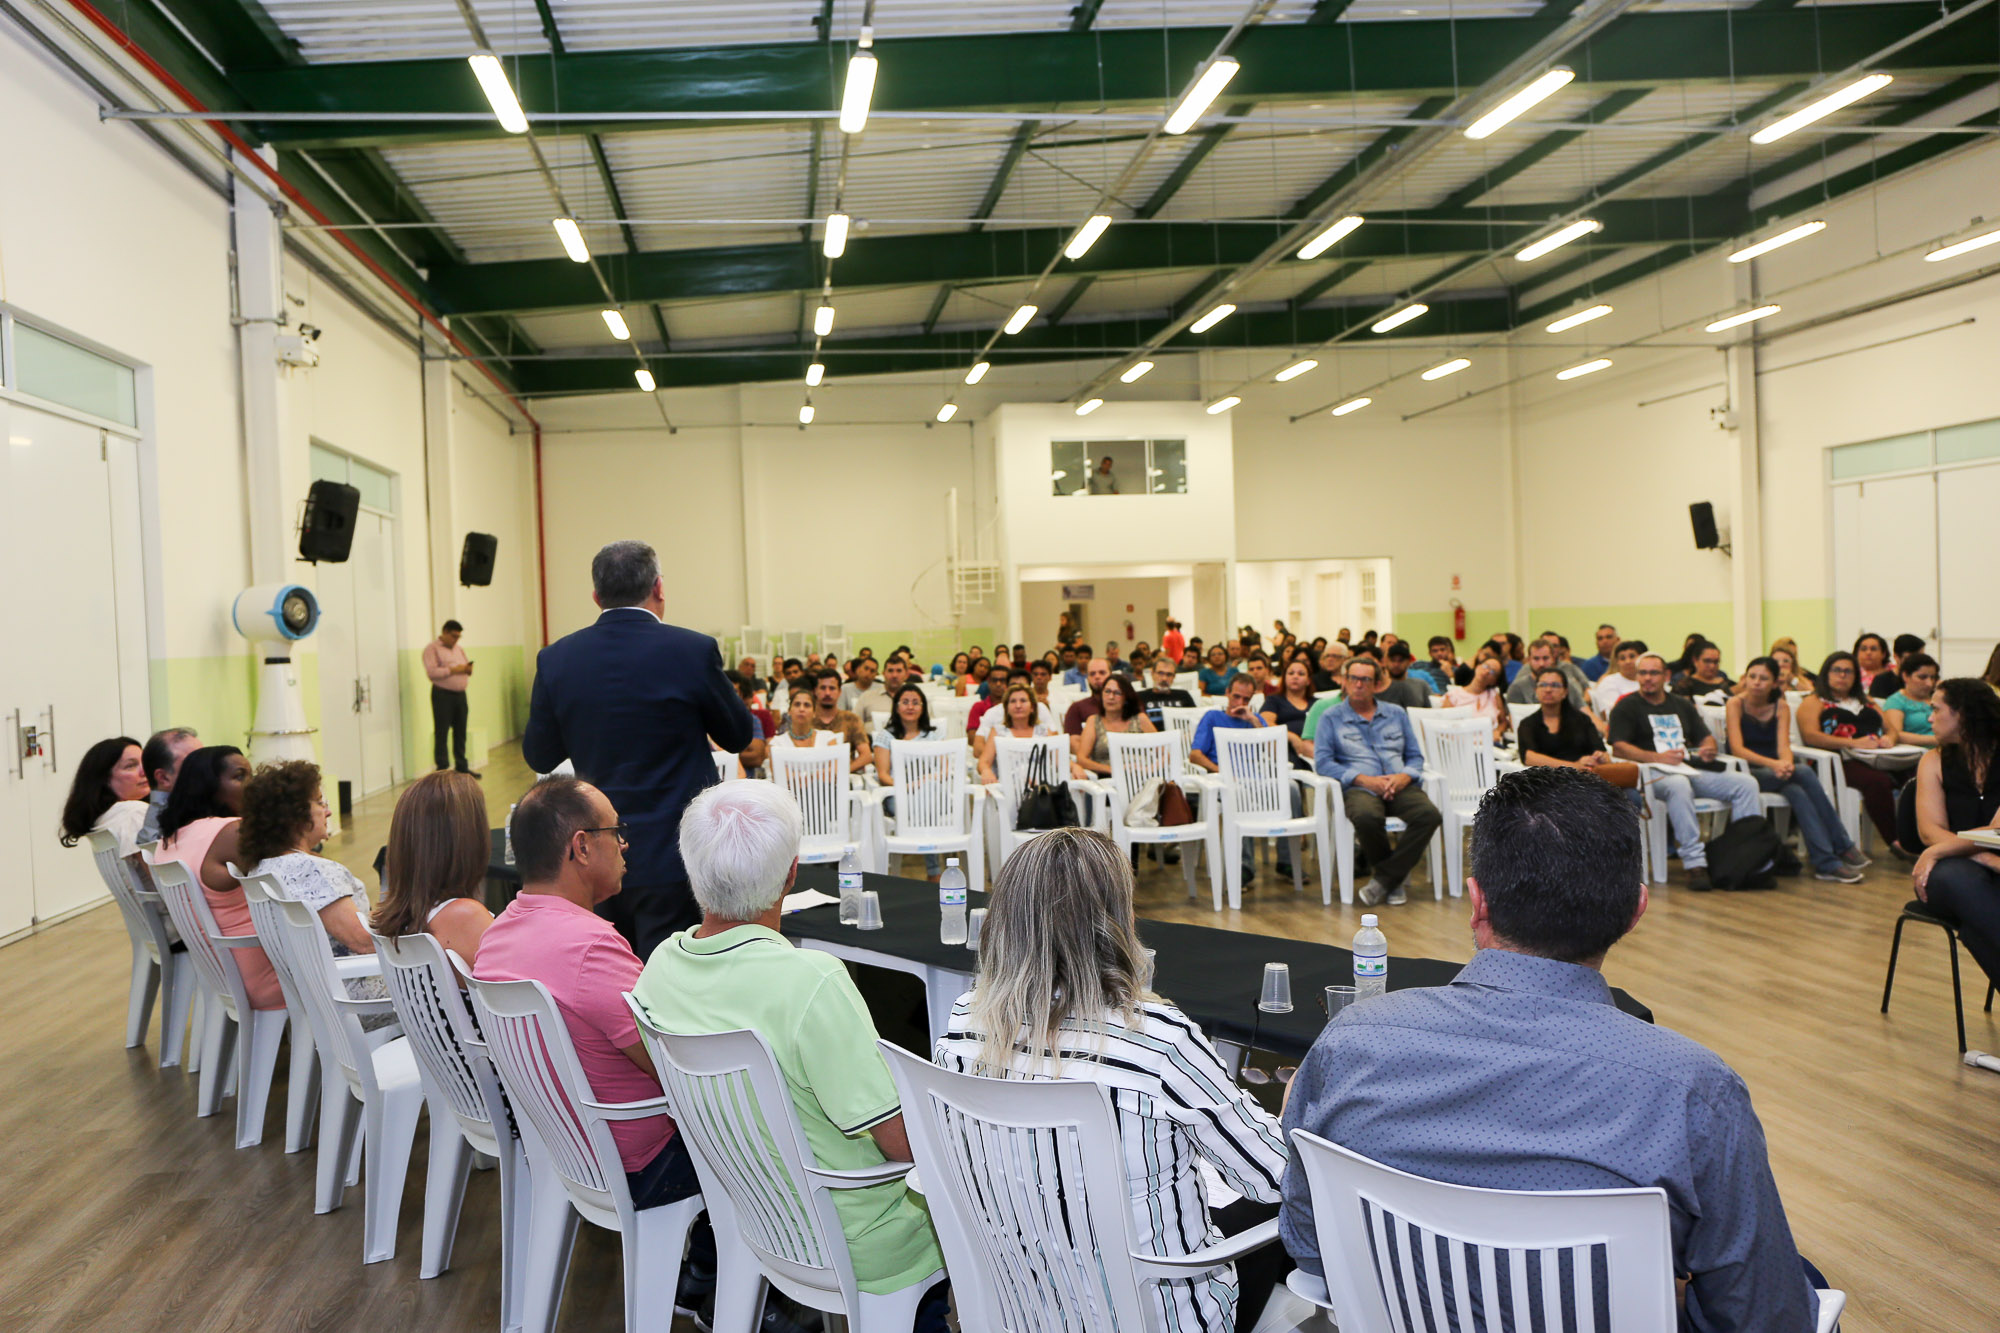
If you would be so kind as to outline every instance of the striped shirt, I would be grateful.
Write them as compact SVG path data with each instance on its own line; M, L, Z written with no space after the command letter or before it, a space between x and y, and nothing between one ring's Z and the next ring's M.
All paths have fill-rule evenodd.
M1152 1254L1185 1255L1223 1238L1211 1222L1197 1159L1206 1159L1232 1189L1260 1203L1278 1201L1288 1153L1280 1124L1230 1079L1224 1064L1197 1025L1170 1002L1154 1001L1140 1005L1141 1024L1133 1029L1114 1018L1092 1024L1071 1019L1063 1023L1062 1077L1100 1082L1111 1092L1124 1156L1137 1250ZM1234 1327L1238 1288L1233 1267L1189 1279L1151 1283L1163 1333L1228 1333ZM974 1073L982 1038L972 1025L970 993L956 1001L947 1034L937 1042L934 1062L955 1072ZM1026 1069L1029 1057L1025 1044L1016 1047L1016 1069Z

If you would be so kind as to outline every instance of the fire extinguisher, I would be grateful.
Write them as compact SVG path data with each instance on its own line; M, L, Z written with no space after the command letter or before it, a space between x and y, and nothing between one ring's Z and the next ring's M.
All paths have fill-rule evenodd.
M1452 614L1453 636L1456 641L1464 641L1467 637L1466 614L1463 604L1459 599L1453 598L1450 603L1453 609Z

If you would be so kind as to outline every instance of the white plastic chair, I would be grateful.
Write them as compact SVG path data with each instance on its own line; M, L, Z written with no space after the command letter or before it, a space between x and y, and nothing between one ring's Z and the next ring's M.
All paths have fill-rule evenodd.
M1163 731L1178 737L1182 760L1187 761L1191 751L1192 737L1202 713L1207 710L1201 707L1183 707L1163 705L1160 710Z
M892 786L869 793L876 873L887 873L889 855L961 853L966 857L969 887L985 888L983 837L981 823L983 791L969 783L969 755L962 741L898 741L891 754ZM881 801L892 794L898 802L892 831Z
M488 981L472 977L467 980L491 1059L516 1118L532 1184L523 1259L522 1328L534 1333L553 1329L565 1287L578 1218L621 1235L626 1333L647 1329L666 1333L673 1321L679 1274L691 1228L705 1206L702 1194L640 1211L635 1209L610 1124L670 1113L665 1096L624 1103L597 1102L577 1057L566 1022L545 986L534 980Z
M860 1170L833 1171L819 1167L806 1140L788 1086L762 1036L749 1030L706 1035L676 1035L659 1031L630 995L626 996L688 1142L718 1238L718 1273L713 1328L716 1333L752 1333L767 1283L809 1308L843 1315L852 1333L909 1333L923 1295L945 1276L942 1268L891 1294L861 1292L831 1192L890 1183L908 1174L912 1164L892 1162ZM726 1243L728 1235L740 1236L741 1246Z
M184 958L184 947L177 948L167 913L157 894L140 883L132 867L118 853L117 837L107 830L93 830L86 834L97 870L118 907L128 935L132 960L125 1046L128 1050L143 1045L156 997L165 997L161 1012L159 1064L162 1069L180 1064L196 985L195 969Z
M719 780L724 782L742 779L745 774L737 754L721 750L715 750L710 753Z
M1833 803L1851 842L1857 847L1863 847L1865 838L1874 825L1865 816L1864 806L1859 791L1847 783L1842 755L1834 751L1805 746L1799 726L1799 707L1809 694L1802 691L1786 691L1794 759L1813 763L1822 786Z
M1186 793L1198 793L1207 786L1191 773L1181 741L1169 732L1111 734L1109 740L1110 779L1106 783L1109 832L1114 842L1128 857L1135 846L1183 845L1183 868L1190 898L1195 896L1196 855L1205 848L1215 909L1222 910L1224 883L1221 859L1219 800L1202 801L1199 820L1180 826L1131 827L1125 823L1127 810L1149 782L1175 782Z
M1469 1333L1476 1328L1565 1328L1567 1306L1580 1333L1674 1333L1678 1318L1667 1193L1658 1187L1540 1192L1482 1189L1433 1181L1385 1166L1303 1130L1293 1130L1294 1160L1307 1178L1325 1281L1295 1270L1286 1281L1293 1293L1330 1312L1343 1333L1405 1333L1430 1327L1441 1333ZM1821 1291L1819 1330L1830 1333L1845 1305L1844 1292ZM1564 1259L1573 1276L1567 1285L1558 1278Z
M1490 726L1483 718L1454 720L1431 728L1429 732L1442 782L1434 798L1442 819L1439 836L1443 839L1444 876L1434 878L1435 897L1443 899L1447 880L1453 897L1463 894L1464 870L1464 836L1471 828L1482 798L1496 782L1498 773Z
M803 816L798 858L802 864L838 863L849 849L861 854L862 840L858 835L855 814L855 791L847 780L852 751L846 743L805 749L785 747L771 751L772 780L793 794Z
M1323 902L1331 904L1333 868L1325 852L1329 832L1327 822L1329 803L1325 786L1315 775L1291 766L1290 731L1284 727L1216 728L1211 734L1216 745L1219 777L1209 788L1220 804L1220 850L1231 909L1241 910L1243 839L1284 837L1290 840L1290 856L1295 892L1303 889L1301 838L1312 837L1318 856ZM1303 815L1292 816L1289 790L1295 784L1313 796L1302 804Z
M1539 701L1531 701L1523 703L1506 701L1512 724L1513 730L1517 735L1521 724L1528 716L1540 711Z
M1070 1330L1074 1333L1166 1333L1153 1283L1198 1280L1277 1238L1276 1218L1185 1256L1150 1255L1138 1250L1118 1130L1108 1089L1096 1081L990 1079L948 1071L881 1041L901 1098L906 1127L953 1288L961 1326L968 1333L1004 1330Z
M317 911L288 897L273 876L250 875L279 909L278 941L308 1016L321 1063L321 1116L315 1214L338 1208L345 1185L353 1183L357 1130L364 1169L363 1263L372 1264L394 1257L399 1213L424 1090L412 1045L392 1026L365 1032L361 1018L395 1012L390 998L350 998Z
M320 1104L319 1062L310 1018L281 946L282 914L276 902L265 893L264 884L272 882L263 877L244 877L232 863L228 868L241 884L254 928L279 981L289 1019L289 1062L285 1153L300 1153L313 1142L313 1116ZM372 960L340 959L336 965L344 968L343 975L364 975L373 970Z
M152 867L155 886L177 928L204 991L201 1062L197 1103L198 1118L216 1114L222 1098L233 1088L237 1096L237 1148L261 1144L266 1106L288 1015L284 1009L252 1010L233 950L260 945L257 935L223 936L215 923L207 901L182 862L165 859Z
M1021 738L997 731L990 738L994 746L994 767L999 780L985 785L983 790L993 802L992 819L989 829L997 869L1021 846L1046 830L1021 830L1016 827L1021 802L1027 787L1045 775L1050 783L1068 783L1080 825L1085 819L1085 805L1081 794L1092 786L1070 777L1070 751L1066 735Z
M1733 770L1755 779L1756 771L1746 759L1730 752L1726 706L1697 702L1696 707L1706 727L1717 742L1719 760ZM1760 789L1759 798L1761 807L1781 838L1787 834L1791 810L1789 801L1780 793Z
M448 1269L474 1151L496 1159L500 1198L502 1330L519 1328L521 1317L521 1253L528 1213L529 1183L526 1164L489 1054L458 983L464 967L432 934L421 933L397 938L374 936L390 998L417 1063L429 1113L430 1131L420 1278L433 1278Z

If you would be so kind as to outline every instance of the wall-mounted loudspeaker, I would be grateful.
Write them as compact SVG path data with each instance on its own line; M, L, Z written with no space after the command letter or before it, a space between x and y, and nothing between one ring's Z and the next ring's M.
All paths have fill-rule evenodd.
M1716 549L1721 545L1711 502L1704 502L1690 504L1690 514L1695 546L1702 550Z
M487 533L467 532L463 542L460 570L460 581L463 586L487 586L491 583L497 549L497 537Z
M301 525L298 557L309 562L344 562L349 558L361 493L353 486L328 480L317 480L311 484Z

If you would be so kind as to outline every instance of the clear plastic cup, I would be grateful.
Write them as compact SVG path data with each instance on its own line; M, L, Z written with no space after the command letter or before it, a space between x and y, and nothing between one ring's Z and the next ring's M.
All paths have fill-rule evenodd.
M1323 1009L1329 1022L1338 1017L1343 1010L1359 998L1358 988L1353 985L1329 985L1324 988Z
M1267 963L1264 971L1262 989L1258 1006L1261 1011L1275 1014L1292 1012L1294 1008L1288 964L1280 962Z
M863 891L861 896L858 925L861 931L882 929L883 921L878 891Z
M979 947L984 922L987 916L988 908L974 908L969 912L966 948L977 951Z

